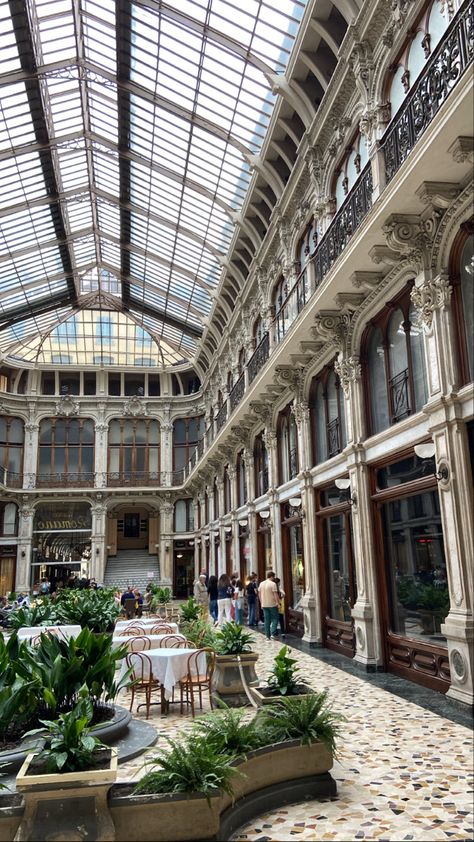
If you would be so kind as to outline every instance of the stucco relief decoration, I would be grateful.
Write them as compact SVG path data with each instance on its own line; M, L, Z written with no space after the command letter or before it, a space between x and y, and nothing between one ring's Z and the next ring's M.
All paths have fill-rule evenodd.
M70 416L75 416L79 415L80 409L79 401L74 401L73 397L69 395L65 395L58 400L55 405L55 409L56 415L69 417Z
M336 360L334 367L342 386L345 396L349 398L350 390L350 384L361 378L361 366L358 357L354 356Z
M425 283L419 287L413 287L411 294L411 299L414 305L419 312L419 323L429 330L431 328L435 310L442 309L449 305L452 292L452 287L446 277L440 277L436 279Z
M146 405L139 396L133 396L127 401L123 404L123 415L126 416L138 417L147 415L147 407Z
M338 312L321 312L315 316L315 324L314 329L315 335L320 337L333 345L339 350L344 350L347 335L350 324L350 318L349 314L342 314Z
M291 407L291 411L295 419L298 428L301 428L302 425L309 420L309 405L305 402L295 402Z
M389 248L408 259L420 270L429 269L431 264L431 250L434 238L442 212L438 210L433 210L427 215L422 217L415 215L393 215L389 217L383 227L383 231Z

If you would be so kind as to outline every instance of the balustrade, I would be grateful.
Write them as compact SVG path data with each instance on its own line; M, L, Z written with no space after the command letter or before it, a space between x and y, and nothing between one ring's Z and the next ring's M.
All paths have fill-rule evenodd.
M227 419L227 403L224 403L217 414L215 420L215 426L217 432L222 428Z
M242 398L245 390L245 377L243 373L242 373L236 382L230 394L230 408L232 412L238 404Z
M146 486L157 486L164 485L164 474L157 471L111 471L106 474L108 487L124 487L129 486L133 487Z
M247 365L249 385L254 380L258 373L267 361L269 357L269 334L267 332L255 350Z

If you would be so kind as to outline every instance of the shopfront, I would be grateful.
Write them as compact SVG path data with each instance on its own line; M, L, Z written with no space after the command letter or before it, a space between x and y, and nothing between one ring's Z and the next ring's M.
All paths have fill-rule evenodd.
M372 497L376 514L376 532L379 590L386 668L402 676L445 692L449 687L450 677L447 644L441 628L449 610L449 596L438 490L433 460L420 460L416 455L411 454L394 462L375 468L372 475L373 493Z
M286 596L287 627L289 632L302 637L304 633L304 618L301 601L305 591L305 571L303 549L303 537L301 508L294 507L288 503L283 503L281 509L283 565L283 585Z
M32 587L43 578L48 577L54 587L59 582L66 583L72 576L88 578L90 574L91 534L92 526L90 504L72 502L42 505L36 507L33 531L33 559L31 577Z

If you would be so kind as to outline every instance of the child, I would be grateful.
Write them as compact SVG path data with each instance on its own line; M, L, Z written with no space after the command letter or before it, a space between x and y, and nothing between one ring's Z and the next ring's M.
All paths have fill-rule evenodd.
M282 588L280 588L280 578L275 578L275 582L277 586L279 599L278 608L279 622L281 634L281 638L286 638L285 615L285 593Z

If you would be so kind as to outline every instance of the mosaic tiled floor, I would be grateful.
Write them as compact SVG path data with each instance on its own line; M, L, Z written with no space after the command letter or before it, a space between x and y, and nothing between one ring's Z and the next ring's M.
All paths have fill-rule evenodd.
M471 731L355 677L293 649L305 677L314 689L328 688L334 707L347 717L339 747L339 757L332 771L338 787L338 798L312 801L279 810L276 803L275 809L242 828L233 838L237 842L271 842L278 840L380 840L473 840L473 792L472 788L473 748ZM175 736L190 726L191 716L181 717L174 712L162 719L157 706L150 718L162 735ZM140 757L119 767L119 781L137 780L143 774L147 759L157 753L164 741L159 740L158 745ZM256 670L262 678L266 677L273 658L281 645L277 642L268 642L257 634L255 648L260 655Z

